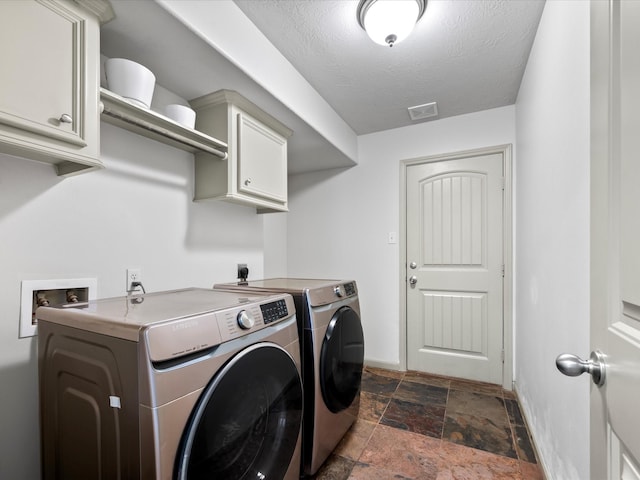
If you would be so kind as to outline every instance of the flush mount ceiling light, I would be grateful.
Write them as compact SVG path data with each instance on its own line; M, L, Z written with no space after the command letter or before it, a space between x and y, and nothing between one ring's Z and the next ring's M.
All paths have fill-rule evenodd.
M387 45L391 47L404 39L410 34L414 27L425 11L427 0L360 0L357 11L358 21L360 25L374 42L383 45Z

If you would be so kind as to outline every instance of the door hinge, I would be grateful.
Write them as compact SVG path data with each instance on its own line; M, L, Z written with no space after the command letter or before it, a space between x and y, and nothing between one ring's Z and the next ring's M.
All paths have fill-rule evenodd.
M506 276L505 275L505 266L503 263L501 273L502 273L502 277Z
M506 181L505 177L501 177L502 190L504 191L505 189Z
M505 361L505 353L504 348L501 352L501 362L504 363Z

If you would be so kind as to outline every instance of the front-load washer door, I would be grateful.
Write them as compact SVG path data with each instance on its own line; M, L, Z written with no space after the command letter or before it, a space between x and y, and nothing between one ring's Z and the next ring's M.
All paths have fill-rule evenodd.
M295 362L285 350L272 343L260 343L247 348L236 355L222 368L205 389L194 410L184 433L177 459L175 478L180 480L219 479L231 480L250 479L284 479L295 451L300 432L302 413L302 385Z
M323 398L327 408L335 414L347 408L352 404L360 389L364 357L364 337L360 319L357 313L351 307L345 306L337 310L327 328L321 349L320 364L320 384Z

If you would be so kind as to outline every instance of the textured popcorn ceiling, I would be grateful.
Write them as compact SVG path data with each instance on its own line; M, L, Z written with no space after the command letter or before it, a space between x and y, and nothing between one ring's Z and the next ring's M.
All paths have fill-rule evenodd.
M424 15L409 38L391 48L374 44L360 27L356 18L357 0L234 0L237 5L353 129L359 135L413 124L407 111L408 107L437 101L438 115L422 122L514 104L544 4L544 0L430 0Z

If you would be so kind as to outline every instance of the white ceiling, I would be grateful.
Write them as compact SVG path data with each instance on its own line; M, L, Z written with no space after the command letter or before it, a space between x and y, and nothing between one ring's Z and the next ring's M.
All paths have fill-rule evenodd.
M357 0L234 0L235 4L311 85L357 135L411 125L406 107L437 101L439 114L436 119L514 104L545 0L430 0L424 15L409 38L391 48L374 44L360 27L356 18ZM148 0L111 0L117 17L101 28L101 50L108 57L125 57L141 63L155 72L159 84L187 100L224 88L236 90L295 131L289 142L289 174L332 168L353 166L357 159L316 129L302 111L296 112L237 64L218 51L159 3ZM177 6L207 7L206 23L227 21L214 15L226 3L219 0L173 3ZM279 79L276 71L272 80Z
M544 4L544 0L429 0L424 14L409 38L391 48L373 43L357 23L357 0L234 0L244 13L353 129L359 135L413 124L407 112L408 107L437 101L439 118L463 114L514 104Z

